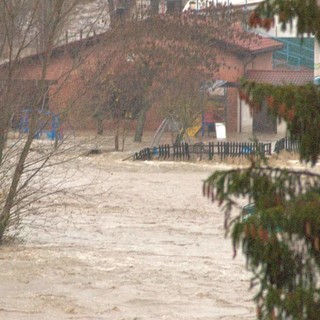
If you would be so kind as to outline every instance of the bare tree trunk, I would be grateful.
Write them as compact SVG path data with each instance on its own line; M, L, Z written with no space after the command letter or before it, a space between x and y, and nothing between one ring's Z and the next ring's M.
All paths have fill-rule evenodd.
M124 151L125 143L130 126L131 121L129 120L125 120L123 121L122 130L122 143L121 150Z
M12 116L14 112L14 107L11 106L15 103L13 103L12 99L9 98L11 91L11 80L9 84L8 82L8 86L6 89L5 98L2 102L1 100L0 115L0 165L1 165L3 158L4 154L4 150L6 146L7 140L7 136L10 129L11 122Z
M114 0L108 0L108 7L110 19L110 27L113 28L116 22L116 16L115 9Z
M136 130L135 131L134 142L141 142L142 140L142 139L144 128L146 117L147 112L149 109L149 105L144 105L146 106L143 106L138 115Z
M2 75L4 80L4 84L1 89L0 114L0 168L1 178L6 180L1 185L3 193L3 198L1 199L0 218L0 243L3 238L5 232L12 221L14 214L22 208L17 208L20 201L24 201L27 196L25 193L32 180L39 172L52 155L51 150L39 159L39 167L31 170L27 159L40 122L38 110L38 106L42 104L44 98L47 92L47 83L46 79L49 60L56 36L61 24L66 16L75 5L77 0L72 1L60 0L49 0L43 1L44 5L51 5L50 16L45 22L46 31L40 29L40 33L39 37L45 36L44 48L41 63L41 74L37 80L37 85L34 94L26 96L22 94L21 86L19 81L16 77L15 72L19 66L18 59L20 54L26 47L27 39L32 36L34 30L39 30L39 26L35 20L39 9L39 1L33 2L28 0L10 1L10 6L3 7L7 10L5 24L8 28L1 28L6 32L4 41L8 41L10 50L9 61L6 65L6 72ZM5 160L3 155L7 134L10 128L12 114L15 112L15 108L20 109L27 104L31 109L27 138L21 141L21 143L14 153L15 160L13 165ZM21 24L20 19L25 19L24 28L18 28ZM17 42L17 37L21 35L21 40ZM32 158L33 169L36 162ZM27 166L30 171L25 175ZM65 4L69 10L64 9ZM25 13L27 7L30 11ZM55 145L58 147L57 139ZM14 45L18 45L17 49Z
M14 203L17 192L18 186L22 176L24 169L25 162L30 150L31 145L36 131L36 127L37 121L35 113L34 112L31 118L30 130L22 151L19 157L18 163L15 167L15 170L11 182L8 195L6 197L5 203L3 208L0 214L0 242L2 241L4 233L8 225L10 217L10 213Z
M96 121L97 123L97 133L98 135L102 135L103 133L103 120L99 118L98 117Z
M118 151L119 151L119 130L120 122L118 119L116 122L115 137L114 136L115 140L115 150Z
M0 127L0 165L1 165L4 154L4 150L6 145L7 135L7 133L5 127L4 127L1 122Z

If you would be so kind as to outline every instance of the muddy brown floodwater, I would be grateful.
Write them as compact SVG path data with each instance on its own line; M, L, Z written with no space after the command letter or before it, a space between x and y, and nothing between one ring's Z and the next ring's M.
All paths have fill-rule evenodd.
M4 245L0 249L0 319L25 320L66 319L159 320L196 320L246 320L255 318L255 309L252 299L255 293L249 290L250 274L246 271L244 258L240 253L234 260L230 239L224 238L223 214L217 206L202 196L202 181L214 170L224 168L224 164L203 162L192 163L163 161L159 162L121 161L131 152L123 153L105 152L98 155L79 158L62 166L59 170L71 172L67 182L71 187L84 185L74 198L69 195L58 194L42 201L52 205L40 216L29 216L23 222L24 227L18 237L24 242Z

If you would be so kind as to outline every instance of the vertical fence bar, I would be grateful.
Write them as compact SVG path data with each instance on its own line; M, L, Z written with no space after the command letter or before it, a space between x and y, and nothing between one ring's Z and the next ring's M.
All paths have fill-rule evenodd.
M272 151L271 149L272 145L271 143L268 143L268 155L272 156L271 155Z
M212 154L212 144L213 143L209 142L208 147L208 159L211 160L212 160L213 155Z
M190 150L189 145L190 144L186 143L186 152L188 160L190 160Z

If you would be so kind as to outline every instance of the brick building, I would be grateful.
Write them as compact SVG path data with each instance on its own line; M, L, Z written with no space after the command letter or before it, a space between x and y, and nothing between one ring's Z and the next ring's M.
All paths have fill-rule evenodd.
M223 104L222 121L226 123L227 132L241 132L250 122L246 117L245 107L239 102L237 84L240 78L245 77L252 77L253 71L258 72L258 71L271 72L273 68L272 56L274 51L281 48L282 44L271 38L254 35L254 41L245 40L240 37L236 40L231 41L223 40L216 41L213 45L217 46L217 59L221 66L218 72L214 73L211 77L215 80L223 80L228 84L224 88L225 98ZM81 103L79 99L83 90L81 78L81 66L73 69L77 62L77 53L85 54L89 57L85 62L86 66L95 60L95 54L102 51L107 44L103 41L104 33L100 35L71 43L55 48L53 51L47 73L47 80L54 84L50 85L49 96L49 107L51 111L58 112L71 104L73 108L69 116L69 120L74 128L93 127L92 111L84 111L79 106ZM42 54L37 54L21 59L15 77L21 80L36 80L40 78L41 72ZM146 129L153 130L157 129L163 119L152 108L147 115Z

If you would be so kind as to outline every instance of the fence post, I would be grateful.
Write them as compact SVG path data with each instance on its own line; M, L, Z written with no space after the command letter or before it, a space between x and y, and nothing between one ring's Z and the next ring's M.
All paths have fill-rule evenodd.
M278 153L282 150L284 149L285 138L281 138L283 139L278 140L275 145L274 152Z
M212 160L213 157L212 146L213 143L209 142L208 149L209 149L208 152L208 159L211 160Z
M189 145L187 142L185 145L186 149L186 154L189 161L190 159Z
M268 143L267 146L267 151L268 155L271 155L271 143Z

